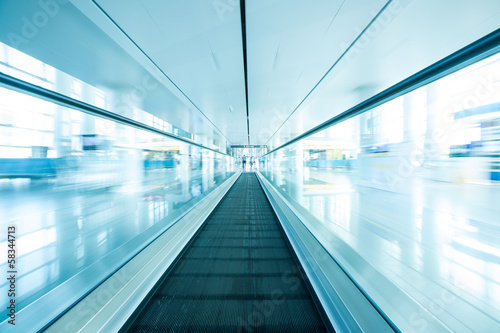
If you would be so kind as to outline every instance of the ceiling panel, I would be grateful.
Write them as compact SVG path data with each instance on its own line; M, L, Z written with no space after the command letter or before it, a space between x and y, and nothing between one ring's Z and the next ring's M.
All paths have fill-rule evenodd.
M417 72L500 27L500 1L484 0L472 2L465 0L424 0L418 1L402 0L394 3L398 6L388 7L373 28L357 41L355 45L346 56L325 78L301 106L280 129L268 143L271 148L277 147L308 130L350 108Z
M250 137L253 143L265 144L282 123L301 102L327 72L345 50L387 2L387 0L368 1L364 0L319 0L312 2L297 0L255 0L246 2L247 41L249 88Z
M40 13L40 4L37 0L21 1L0 1L0 41L68 74L102 90L111 98L111 111L142 121L133 115L135 108L143 109L149 113L195 135L196 142L214 147L212 143L217 142L223 151L226 146L225 139L220 132L214 131L214 126L166 79L126 37L90 0L74 0L61 4L57 9L57 14L50 18L48 24L39 29L28 39L21 43L12 40L11 35L24 36L25 22L20 18L33 17L33 13ZM68 87L60 84L58 92L65 94L70 94ZM84 100L92 105L95 100Z
M496 0L481 0L472 2L467 0L317 0L310 2L299 0L246 0L246 17L250 134L251 144L266 144L275 147L372 96L492 31L500 27L500 2ZM234 144L247 144L247 131L239 1L94 0L71 0L91 21L69 4L30 43L21 46L22 50L96 86L108 88L118 94L133 91L149 73L160 83L159 88L149 92L139 107L192 133L206 135L209 142L216 128ZM3 31L20 31L23 23L18 18L28 15L19 4L14 12L4 10ZM382 15L373 20L383 7ZM36 9L36 2L32 1L32 10Z
M111 18L149 57L206 116L234 144L247 143L247 133L241 28L239 7L232 5L222 12L210 1L197 1L127 0L123 1L97 0L98 4Z

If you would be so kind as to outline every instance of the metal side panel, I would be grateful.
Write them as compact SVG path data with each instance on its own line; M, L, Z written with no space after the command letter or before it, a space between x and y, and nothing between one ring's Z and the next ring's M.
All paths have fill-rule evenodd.
M134 312L151 290L158 282L166 271L175 260L241 174L237 173L230 178L202 200L199 204L142 251L51 325L47 328L46 332L55 332L59 333L66 332L117 332Z
M289 241L302 265L313 289L332 325L337 332L394 332L399 330L388 323L385 319L359 289L323 246L305 226L295 212L291 208L282 196L261 174L257 173L263 188L284 229Z

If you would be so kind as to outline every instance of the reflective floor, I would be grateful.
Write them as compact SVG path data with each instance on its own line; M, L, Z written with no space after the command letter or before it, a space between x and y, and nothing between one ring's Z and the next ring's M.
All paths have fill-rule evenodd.
M389 318L406 321L405 326L417 332L427 332L443 326L455 332L499 332L500 325L500 208L498 204L500 196L500 186L472 185L430 180L423 175L415 175L404 180L399 191L382 190L365 183L357 170L305 168L301 169L263 173L294 206L304 208L316 218L305 223L321 223L334 235L344 242L362 258L358 263L345 263L348 273L359 280L360 285L377 303ZM407 296L405 302L419 303L422 312L405 313L406 304L392 301L394 296L387 290L380 292L379 281L366 279L366 275L372 266ZM387 299L375 299L381 295ZM346 251L345 258L350 258Z

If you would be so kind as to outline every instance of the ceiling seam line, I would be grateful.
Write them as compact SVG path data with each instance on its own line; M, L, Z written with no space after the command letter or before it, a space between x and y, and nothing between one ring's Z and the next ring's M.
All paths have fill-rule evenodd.
M388 0L388 1L371 21L367 25L358 35L355 39L327 71L302 100L294 109L278 128L271 136L266 143L266 146L276 134L305 101L332 70L344 57L355 44L370 27L389 5L393 0Z
M245 89L245 103L246 107L247 125L247 141L250 145L250 140L249 117L249 109L248 86L248 82L247 59L247 51L246 28L246 21L245 0L240 0L240 14L241 24L243 56L244 73Z
M179 87L147 54L121 27L121 26L116 23L110 16L95 0L91 0L94 4L113 24L126 36L129 41L133 43L136 48L160 71L174 86L193 106L201 113L228 142L231 142L222 131L208 118L205 114L187 95L184 91L179 88Z
M342 0L342 2L334 16L326 30L324 36L327 33L331 26L334 22L343 6L344 5L346 0Z

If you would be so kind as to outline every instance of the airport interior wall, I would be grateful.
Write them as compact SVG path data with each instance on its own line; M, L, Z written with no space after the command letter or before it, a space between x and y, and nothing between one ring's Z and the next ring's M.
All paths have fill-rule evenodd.
M127 116L168 135L164 135L72 109L5 87L0 87L0 204L2 230L15 224L17 232L17 308L21 320L35 302L43 302L55 318L114 272L236 171L259 171L285 198L291 207L307 217L303 222L377 308L397 326L412 331L496 332L500 330L500 206L500 56L496 54L285 147L255 157L255 163L242 166L241 160L230 155L225 142L203 138L204 147L196 143L196 136L135 107L123 109ZM0 72L58 92L77 100L90 102L104 109L114 107L112 96L4 44L0 44ZM0 303L6 305L9 283L5 279L0 285ZM7 233L2 232L0 241L4 250L8 244ZM6 257L0 260L0 271L8 271ZM384 280L369 279L373 272ZM64 300L59 297L61 290L66 291Z

